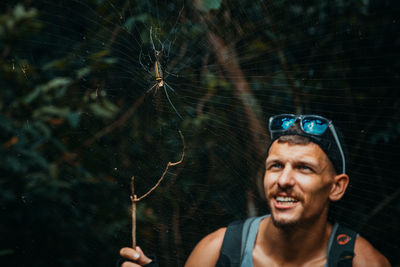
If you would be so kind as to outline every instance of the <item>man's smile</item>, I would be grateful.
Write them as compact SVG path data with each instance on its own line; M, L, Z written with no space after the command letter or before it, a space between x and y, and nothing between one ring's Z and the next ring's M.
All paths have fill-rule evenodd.
M274 207L277 209L289 209L294 207L298 204L299 200L293 197L289 196L275 196L273 201L274 203Z

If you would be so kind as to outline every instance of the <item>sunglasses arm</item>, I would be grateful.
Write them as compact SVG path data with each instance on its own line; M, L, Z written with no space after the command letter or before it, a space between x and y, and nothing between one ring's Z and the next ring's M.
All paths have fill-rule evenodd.
M344 153L340 142L336 131L334 126L330 122L329 127L337 144L342 158L342 173L346 173L346 165Z

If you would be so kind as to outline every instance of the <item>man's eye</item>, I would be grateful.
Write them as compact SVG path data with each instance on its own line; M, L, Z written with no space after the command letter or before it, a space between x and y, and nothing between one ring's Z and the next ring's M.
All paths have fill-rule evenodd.
M278 169L282 168L282 164L276 163L271 165L270 164L270 169Z
M305 165L301 165L300 167L299 165L299 169L306 171L312 171L312 167L311 169L310 167Z

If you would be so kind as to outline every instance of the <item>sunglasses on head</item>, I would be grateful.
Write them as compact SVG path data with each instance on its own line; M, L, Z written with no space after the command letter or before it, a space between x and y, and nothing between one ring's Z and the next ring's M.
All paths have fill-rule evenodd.
M336 131L334 126L331 121L321 116L315 115L302 115L284 114L273 116L269 118L269 130L273 138L274 133L279 133L287 131L295 122L299 120L300 122L299 124L301 129L305 134L313 136L320 136L324 134L328 128L329 128L335 140L341 156L342 160L342 173L345 173L345 159L343 150Z

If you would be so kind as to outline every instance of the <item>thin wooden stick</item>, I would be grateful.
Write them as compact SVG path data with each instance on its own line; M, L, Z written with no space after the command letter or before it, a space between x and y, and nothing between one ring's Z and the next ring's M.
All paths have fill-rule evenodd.
M168 163L162 175L156 184L146 193L140 197L138 198L135 193L134 182L134 176L132 176L131 181L131 195L130 197L132 205L132 248L136 250L136 202L140 201L141 200L147 196L157 188L165 177L167 173L170 166L174 166L179 164L183 162L185 155L185 151L186 149L183 135L182 134L180 130L179 132L183 146L183 148L182 155L180 160L176 162L168 162Z
M140 201L154 191L159 185L165 177L167 173L170 166L174 166L179 164L183 162L185 154L185 145L184 138L180 130L179 132L183 146L183 150L182 155L180 160L176 162L168 162L168 163L162 175L156 184L146 193L137 199L137 201Z
M132 193L130 197L131 198L132 208L132 248L135 249L136 249L136 206L137 198L134 191L134 176L132 176L131 181L131 191Z

